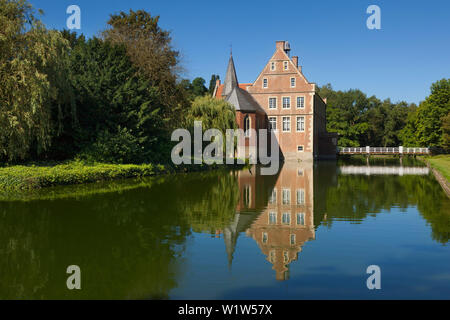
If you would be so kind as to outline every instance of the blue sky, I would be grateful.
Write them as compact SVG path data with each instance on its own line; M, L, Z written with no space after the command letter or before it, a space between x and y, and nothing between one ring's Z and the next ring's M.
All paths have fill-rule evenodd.
M43 20L48 27L60 29L65 28L67 16L66 10L69 5L76 4L81 8L82 18L81 32L88 36L95 35L106 27L109 14L130 9L145 9L153 15L161 15L160 23L163 28L172 31L173 44L182 54L182 64L185 70L184 77L192 79L198 76L205 78L208 84L212 73L219 74L223 78L225 73L231 44L240 83L253 82L274 51L276 40L289 40L293 55L298 55L305 75L309 81L322 85L330 82L334 89L343 90L357 88L370 95L375 95L381 99L390 98L394 102L403 100L418 103L428 95L430 86L434 81L450 77L450 0L410 1L403 0L377 1L353 0L305 1L301 0L267 1L210 1L197 0L193 1L95 0L29 0L35 7L43 9L45 13ZM366 26L366 9L373 3L381 8L382 30L369 30Z

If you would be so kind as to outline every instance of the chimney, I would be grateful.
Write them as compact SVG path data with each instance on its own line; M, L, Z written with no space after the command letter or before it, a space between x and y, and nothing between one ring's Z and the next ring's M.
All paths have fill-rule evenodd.
M276 41L276 49L279 49L284 50L285 48L285 41Z
M294 56L293 55L292 60L296 68L298 68L298 56Z

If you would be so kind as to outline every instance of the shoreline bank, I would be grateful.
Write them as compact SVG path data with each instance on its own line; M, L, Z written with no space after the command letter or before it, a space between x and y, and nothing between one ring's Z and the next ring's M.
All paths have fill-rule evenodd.
M168 166L151 164L131 165L107 164L87 164L79 162L70 162L52 165L19 165L0 168L0 193L14 193L27 192L59 186L71 186L89 184L98 182L111 181L126 179L137 179L147 177L153 177L162 176L170 174L196 172L201 172L219 169L225 166L217 165L209 165L205 164L199 165ZM235 169L243 166L235 165L231 168Z
M434 176L448 197L450 198L450 179L449 175L450 171L450 158L449 154L444 156L429 157L427 158L421 157L420 159L426 163L426 164L431 170Z

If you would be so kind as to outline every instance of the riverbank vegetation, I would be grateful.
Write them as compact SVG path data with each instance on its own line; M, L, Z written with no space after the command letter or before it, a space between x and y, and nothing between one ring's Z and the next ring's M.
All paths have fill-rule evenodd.
M180 52L173 46L170 33L159 26L159 17L142 10L112 14L100 36L88 39L82 35L65 30L48 30L39 18L40 14L25 0L0 0L0 143L0 166L20 166L0 171L1 186L18 188L51 185L55 183L84 182L117 177L153 174L158 164L166 168L171 166L170 155L175 143L171 141L171 134L175 129L184 128L192 131L194 121L202 120L206 129L215 127L223 131L236 127L234 108L229 104L209 97L219 76L214 74L207 89L205 79L197 78L192 81L182 78ZM396 104L367 96L359 90L334 91L329 84L320 89L321 96L328 99L328 131L340 133L340 146L435 146L448 151L450 144L450 79L444 79L433 84L430 96L419 106L402 102ZM104 172L106 165L140 165L139 169L128 170L123 167L110 167ZM53 168L40 164L49 162L60 164Z
M431 93L419 106L405 102L392 103L389 99L382 101L374 96L369 97L359 90L334 91L329 84L320 88L320 96L327 99L327 116L328 120L327 129L331 132L338 132L340 136L339 147L380 146L432 147L439 152L450 152L450 79L443 79L432 84Z
M440 155L438 156L430 157L426 158L426 160L430 165L432 167L438 171L447 179L447 182L450 186L450 155Z
M0 0L0 24L2 32L0 40L0 106L0 163L17 164L33 161L61 161L80 159L85 161L118 164L169 163L172 148L171 133L178 128L190 128L198 112L194 101L208 92L203 79L197 78L193 82L181 79L180 53L173 47L169 32L160 28L159 17L142 10L113 14L100 37L86 38L82 35L67 31L48 30L40 21L36 12L26 0ZM201 119L214 123L216 114L226 111L227 125L234 126L229 120L235 111L228 103L214 104L203 100Z

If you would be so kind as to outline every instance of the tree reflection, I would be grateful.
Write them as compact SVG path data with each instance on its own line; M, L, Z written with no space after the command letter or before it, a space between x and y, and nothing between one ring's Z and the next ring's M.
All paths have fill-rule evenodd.
M135 181L116 182L47 190L39 192L40 200L35 200L37 195L24 195L20 198L27 201L0 202L0 299L167 299L185 275L186 240L196 233L208 233L215 236L223 236L229 263L231 268L238 238L245 235L253 239L273 267L277 280L288 280L290 264L298 259L305 243L316 238L316 230L321 226L331 228L336 219L359 223L367 217L395 207L402 209L415 206L431 227L433 239L443 244L448 243L450 227L450 201L432 176L389 176L341 175L335 163L317 163L285 164L276 176L261 176L256 168L237 172L223 171L178 175ZM69 265L79 265L82 273L82 291L69 291L66 287L66 270Z

